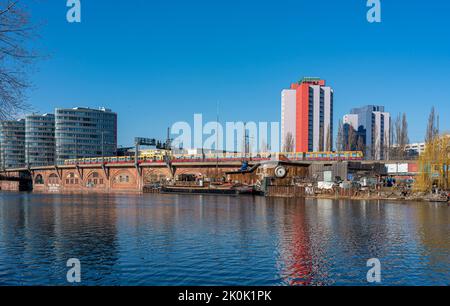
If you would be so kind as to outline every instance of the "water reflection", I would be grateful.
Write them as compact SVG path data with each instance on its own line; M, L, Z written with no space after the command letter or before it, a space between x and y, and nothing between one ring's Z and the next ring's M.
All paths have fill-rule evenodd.
M0 239L0 284L22 285L31 283L36 284L64 284L66 280L66 261L71 258L78 258L83 264L83 275L88 279L100 279L108 276L117 259L115 199L79 196L40 196L24 194L19 196L8 194L0 197L0 224L1 228Z
M286 199L281 201L273 200L268 200L275 210L280 219L278 226L279 246L278 244L279 256L277 264L280 270L280 277L283 282L289 285L311 285L313 278L313 271L312 250L309 232L309 226L306 219L306 208L304 199L300 200Z
M87 285L351 285L366 285L367 260L374 257L381 259L383 284L392 285L449 284L450 252L449 224L450 214L448 206L411 203L397 203L354 201L271 199L247 197L233 197L157 195L137 196L93 196L15 194L0 194L0 285L42 285L51 284L66 285L66 261L70 258L79 258L82 264L82 284Z

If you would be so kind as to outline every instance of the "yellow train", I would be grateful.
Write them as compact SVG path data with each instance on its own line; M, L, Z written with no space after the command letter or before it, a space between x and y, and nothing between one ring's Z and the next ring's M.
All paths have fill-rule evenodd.
M311 152L289 153L279 153L282 155L291 160L317 161L334 161L341 160L354 161L363 160L364 156L363 151L344 151L342 152Z
M164 156L169 155L169 156L172 155L171 151L163 150L148 150L144 151L141 151L140 154L140 158L144 160L164 160Z
M211 162L219 160L220 161L233 161L247 159L245 160L261 161L270 160L273 158L285 158L294 161L336 161L340 160L349 161L358 161L363 160L364 156L362 151L331 152L305 152L291 153L287 152L275 153L253 153L243 156L243 153L227 153L195 154L191 155L187 154L172 154L172 152L163 150L154 150L150 151L144 151L140 153L138 163L162 163L167 155L175 162L193 162L200 161ZM85 164L114 163L135 163L135 156L123 156L121 157L103 157L86 158L66 160L64 165Z

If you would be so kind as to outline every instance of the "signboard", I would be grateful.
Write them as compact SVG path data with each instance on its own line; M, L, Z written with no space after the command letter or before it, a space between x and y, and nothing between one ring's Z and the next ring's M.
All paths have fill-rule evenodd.
M324 189L329 190L333 189L334 185L333 183L329 182L318 182L318 189Z
M408 164L406 163L404 164L398 164L398 173L408 173Z
M156 144L156 140L154 139L145 138L141 138L137 137L136 139L135 137L135 143L142 146L155 146Z
M418 171L418 164L416 163L410 163L408 166L408 172L411 173L417 173Z
M386 164L387 173L390 174L409 173L409 164L407 163L399 163L397 164Z
M396 164L386 164L387 173L390 174L392 174L397 173L398 167L398 165Z

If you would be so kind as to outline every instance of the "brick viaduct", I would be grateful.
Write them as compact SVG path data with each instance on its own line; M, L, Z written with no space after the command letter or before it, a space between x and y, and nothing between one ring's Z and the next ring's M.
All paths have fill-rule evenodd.
M173 163L170 168L166 163L145 163L137 166L133 163L127 164L87 164L45 167L26 169L11 169L4 171L0 171L0 190L9 191L22 191L31 189L35 192L48 193L142 193L145 187L184 174L192 174L205 177L222 177L227 172L237 171L241 166L241 161L230 161L217 163L211 162ZM417 165L414 161L411 165L416 166L409 172L417 172ZM372 163L368 161L363 163Z
M138 167L133 164L102 164L61 166L52 166L39 168L23 169L13 169L2 172L2 179L0 183L1 190L15 191L19 190L19 184L23 185L23 180L31 181L33 192L53 193L143 193L144 187L154 183L166 180L178 175L187 174L201 175L205 177L221 176L230 171L235 171L240 168L241 164L240 162L217 163L193 163L173 164L171 168L164 163L158 163L140 164Z

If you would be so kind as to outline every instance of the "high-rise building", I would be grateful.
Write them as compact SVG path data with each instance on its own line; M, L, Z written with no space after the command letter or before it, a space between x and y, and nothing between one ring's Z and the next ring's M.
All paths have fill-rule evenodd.
M0 162L2 168L21 168L25 166L25 120L21 120L13 121L0 121Z
M333 108L334 92L331 87L326 86L325 81L318 78L304 78L297 83L292 84L290 89L286 89L282 91L282 128L282 145L283 149L292 145L296 152L327 151L333 149Z
M385 111L384 106L367 105L363 107L352 109L350 114L344 116L344 122L352 126L357 131L363 131L365 136L365 155L367 159L384 160L387 156L391 140L391 117L389 113ZM356 122L357 126L354 126Z
M52 114L45 114L43 115L28 115L25 119L25 153L26 163L29 167L55 165L55 116Z
M56 109L55 114L56 160L59 165L66 160L71 159L107 156L115 156L117 151L117 114L108 109L102 108L98 109L82 108L75 108L71 109Z
M354 130L358 130L359 126L359 116L356 114L348 114L343 117L343 123L344 125L348 125L352 127L353 127Z

